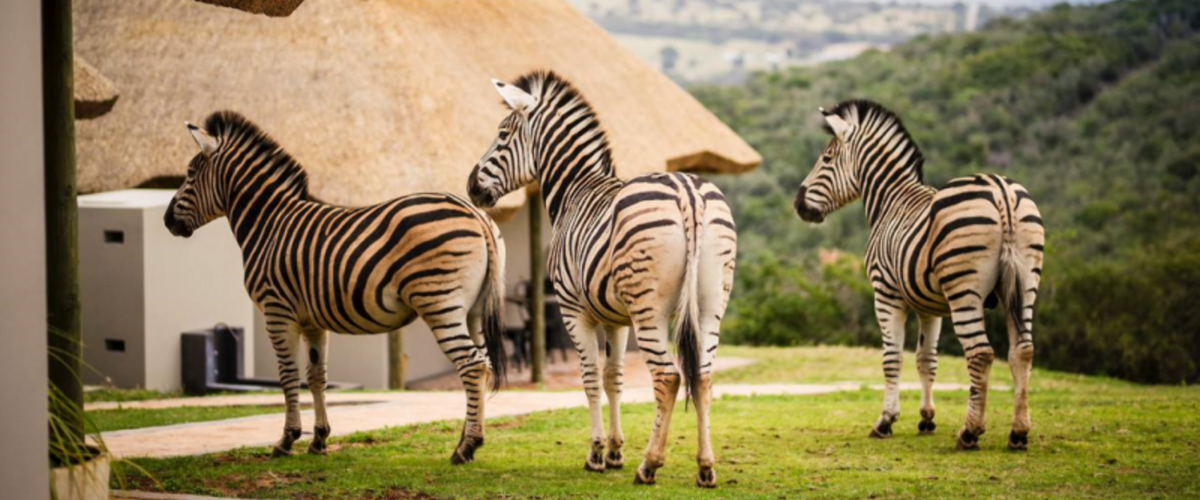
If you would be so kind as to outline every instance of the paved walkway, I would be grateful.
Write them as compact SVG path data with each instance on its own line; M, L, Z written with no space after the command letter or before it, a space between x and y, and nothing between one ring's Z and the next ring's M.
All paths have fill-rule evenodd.
M110 432L102 434L111 453L119 457L162 457L211 453L246 446L268 446L277 440L282 431L284 415L274 414L225 420ZM328 410L334 436L397 426L462 419L467 398L461 391L433 392L351 393L330 394L330 401L355 402L360 404L331 406ZM556 392L515 390L497 393L486 401L487 417L515 416L541 411L587 406L585 394L578 390ZM832 384L717 384L714 396L780 395L811 395L857 390L864 385L856 382ZM138 403L138 407L157 408L154 404L184 406L198 404L187 399L203 399L206 403L245 404L279 403L279 394L203 398L187 398ZM644 403L653 401L653 390L648 387L630 387L624 393L622 403ZM966 390L968 386L961 384L935 384L935 390ZM312 411L302 411L302 418L308 435L313 421ZM919 390L919 383L901 383L901 390ZM132 403L125 403L124 408L134 407Z
M85 411L120 409L159 409L202 406L283 406L284 402L281 391L277 389L258 393L220 396L190 397L124 402L94 402L85 404ZM552 390L581 390L582 386L578 360L569 356L567 361L549 364L546 374L547 381L542 388ZM349 392L329 391L326 400L332 405L367 404L400 401L410 397L411 393L391 392ZM651 387L653 381L639 355L626 356L624 388ZM448 391L461 390L462 386L457 376L452 373L445 377L409 384L409 388L421 391ZM714 360L714 370L718 372L746 366L756 363L758 359L725 357ZM509 382L502 391L526 389L535 389L531 383L518 381L527 379L531 376L527 371L509 372ZM301 405L310 405L312 400L310 391L301 390Z

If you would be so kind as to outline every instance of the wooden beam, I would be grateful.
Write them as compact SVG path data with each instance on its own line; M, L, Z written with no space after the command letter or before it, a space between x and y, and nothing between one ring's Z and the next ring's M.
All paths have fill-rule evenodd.
M532 382L539 384L545 382L546 338L544 285L546 272L546 264L543 251L542 232L542 206L540 195L530 195L527 201L529 209L529 231L531 290L532 301L531 306L532 349L531 358Z
M47 337L49 359L48 376L51 388L76 407L51 405L52 416L62 420L64 435L51 435L51 441L59 440L57 449L77 449L83 442L84 430L81 373L81 337L78 269L78 229L74 115L72 16L72 0L42 0L42 43L45 174L46 274L48 326Z
M404 339L402 330L397 330L388 333L388 388L394 390L404 390L406 385L407 358L404 352Z
M291 15L304 0L196 0L204 3L237 9L246 12L254 14L263 14L269 17L286 17Z

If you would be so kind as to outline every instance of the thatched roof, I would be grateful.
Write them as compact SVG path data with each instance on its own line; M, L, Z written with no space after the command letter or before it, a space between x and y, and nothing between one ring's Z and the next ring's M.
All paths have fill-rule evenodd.
M225 7L235 8L247 12L257 14L263 14L273 17L287 17L305 0L195 0L197 1Z
M323 0L309 3L290 17L275 20L195 3L154 0L77 0L76 4L76 52L100 64L123 92L122 104L103 120L79 123L77 130L80 190L90 192L138 186L161 176L181 176L196 147L182 125L185 120L198 121L219 108L237 110L268 131L310 171L312 195L334 204L361 205L416 191L464 192L468 173L488 147L505 112L489 78L513 79L530 69L549 68L571 79L595 107L611 138L620 176L626 177L673 167L732 174L756 167L761 156L683 90L619 45L614 39L562 0ZM512 211L525 201L516 192L502 200L499 207Z
M103 115L112 109L119 96L113 83L106 78L94 67L78 56L73 58L74 87L74 106L76 119L90 119Z

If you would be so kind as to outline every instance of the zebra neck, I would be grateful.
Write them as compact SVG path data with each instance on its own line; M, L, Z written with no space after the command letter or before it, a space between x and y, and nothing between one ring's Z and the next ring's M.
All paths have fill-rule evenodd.
M252 244L252 239L271 232L281 214L285 213L291 208L307 203L307 175L296 163L290 161L279 164L274 168L242 169L234 169L228 179L226 214L236 239L245 252Z
M868 185L864 191L863 204L866 216L872 229L885 225L894 219L899 218L904 221L912 208L930 203L935 189L922 183L914 177L905 177L906 180L880 185Z
M614 170L606 144L601 144L598 150L583 157L567 158L541 170L539 174L539 183L543 201L549 213L551 222L556 224L566 214L572 211L595 205L598 200L613 198L624 183L613 174ZM585 145L577 148L566 146L567 150L585 150L590 148Z
M922 158L908 154L895 163L887 163L888 158L877 158L878 163L874 163L872 168L866 168L858 176L863 195L863 203L867 218L873 226L887 215L912 202L914 197L918 198L929 189L921 181Z

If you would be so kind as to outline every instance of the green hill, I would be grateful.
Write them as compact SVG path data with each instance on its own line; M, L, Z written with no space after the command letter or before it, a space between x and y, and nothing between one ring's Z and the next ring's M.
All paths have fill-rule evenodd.
M817 263L817 249L838 249L849 255L861 255L868 230L859 205L847 207L819 227L802 223L790 209L795 191L827 140L815 108L851 98L872 98L897 112L924 150L926 181L936 186L952 177L994 171L1028 186L1042 210L1048 233L1046 270L1035 325L1039 365L1161 383L1200 380L1200 312L1194 294L1200 290L1200 35L1200 4L1187 0L1116 1L1089 7L1058 6L1021 21L995 20L977 32L915 39L886 52L870 51L851 60L754 76L741 87L694 87L691 91L765 156L762 169L742 177L717 179L734 204L743 251L727 329L730 341L753 344L878 343L868 285L856 259L847 256L826 267ZM998 317L988 325L1003 355L1007 338ZM945 351L960 349L949 333L941 339Z

